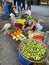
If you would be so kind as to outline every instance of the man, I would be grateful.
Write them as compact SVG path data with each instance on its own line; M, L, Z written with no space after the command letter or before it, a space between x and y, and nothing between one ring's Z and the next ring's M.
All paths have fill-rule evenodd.
M13 0L15 7L16 5L16 0Z
M18 11L20 11L21 10L21 6L22 0L17 0Z
M0 6L2 6L2 0L0 0Z
M4 12L5 12L2 17L4 17L6 20L9 19L10 11L10 2L7 0L5 0L4 7Z
M4 7L4 12L9 15L10 13L10 2L7 0L5 0Z
M40 0L37 0L38 4L37 2L37 5L40 5Z
M23 7L25 11L25 0L22 0L22 9Z
M29 0L27 0L27 5L31 10L31 1Z

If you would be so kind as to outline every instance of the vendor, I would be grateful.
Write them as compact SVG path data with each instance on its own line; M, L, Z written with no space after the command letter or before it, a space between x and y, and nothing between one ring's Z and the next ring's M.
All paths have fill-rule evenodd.
M13 13L16 17L20 14L19 13L17 9L16 6L11 3L10 9L10 13Z
M36 29L36 22L34 21L27 21L29 22L25 23L25 26L24 24L22 28L25 34L28 34L35 31Z
M16 16L20 15L19 14L18 9L17 11L16 5L13 9Z
M25 12L25 14L29 14L27 15L31 16L31 11L28 6Z

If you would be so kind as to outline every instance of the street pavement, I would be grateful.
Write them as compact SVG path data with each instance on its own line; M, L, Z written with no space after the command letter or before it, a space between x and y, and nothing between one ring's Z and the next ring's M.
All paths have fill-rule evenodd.
M44 26L43 30L45 31L48 31L49 29L49 6L32 6L32 16L33 16L37 19L42 19L46 22L43 23L43 28Z
M10 41L8 41L8 39L2 34L4 33L0 33L0 65L19 65L18 59L17 56L17 51L13 45L12 45ZM42 19L46 22L43 23L44 29L42 30L47 31L49 30L49 6L35 6L33 5L31 9L32 11L32 16L36 18L37 19ZM3 20L3 22L4 22L4 21ZM49 44L49 41L48 42Z
M4 38L6 37L2 34L0 34L0 65L19 65L17 58L17 51L13 45L6 39L8 38Z

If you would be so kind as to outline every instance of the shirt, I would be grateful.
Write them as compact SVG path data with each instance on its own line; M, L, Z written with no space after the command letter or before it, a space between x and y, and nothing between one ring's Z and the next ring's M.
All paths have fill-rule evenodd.
M14 9L14 11L16 14L19 13L17 9Z
M31 10L27 10L26 9L25 14L29 14L27 15L31 16Z

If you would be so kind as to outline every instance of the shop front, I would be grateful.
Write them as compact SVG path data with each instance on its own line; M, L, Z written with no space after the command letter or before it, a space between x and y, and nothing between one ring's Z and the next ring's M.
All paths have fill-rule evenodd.
M49 5L49 0L31 0L31 4L34 5Z

